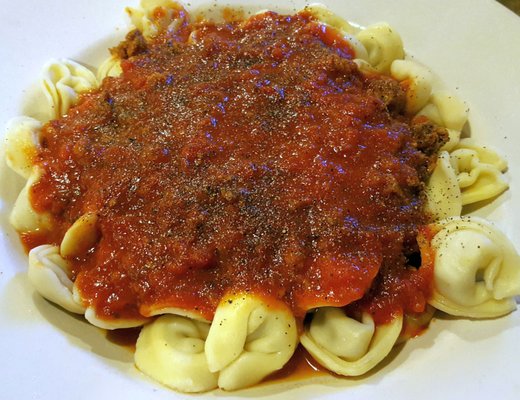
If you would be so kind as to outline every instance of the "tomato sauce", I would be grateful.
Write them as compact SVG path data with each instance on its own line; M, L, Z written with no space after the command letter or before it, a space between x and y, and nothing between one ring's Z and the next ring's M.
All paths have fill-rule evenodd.
M416 145L407 116L390 113L381 100L367 90L371 81L384 78L363 76L352 61L353 51L337 32L319 25L306 12L289 17L267 12L242 22L185 24L179 33L164 32L147 43L145 50L122 61L122 77L105 79L100 88L84 95L65 117L47 123L42 132L42 148L36 160L45 173L31 191L32 204L38 210L52 213L55 226L52 241L58 244L70 225L85 212L98 213L99 241L84 254L70 260L75 281L85 302L95 308L99 318L112 319L149 315L166 306L195 310L210 320L224 293L248 291L283 300L300 320L313 306L347 306L370 311L378 323L387 322L395 312L422 312L430 290L428 271L409 261L418 253L417 228L428 221L423 209L423 181L419 173L429 161Z

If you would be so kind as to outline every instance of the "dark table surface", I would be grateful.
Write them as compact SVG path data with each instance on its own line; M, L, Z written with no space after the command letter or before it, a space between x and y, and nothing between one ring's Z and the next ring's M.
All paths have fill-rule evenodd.
M498 0L499 2L513 11L517 14L520 15L520 0Z

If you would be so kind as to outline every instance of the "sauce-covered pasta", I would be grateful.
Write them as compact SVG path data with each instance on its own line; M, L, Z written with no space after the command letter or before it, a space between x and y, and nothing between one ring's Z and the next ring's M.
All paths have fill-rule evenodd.
M384 22L360 30L321 6L311 6L292 16L266 11L245 19L224 22L192 21L185 8L169 0L143 0L141 8L127 10L135 27L95 73L71 60L55 60L45 66L42 87L49 105L49 122L24 118L13 121L8 133L7 159L10 167L27 180L11 214L11 221L29 250L29 280L45 298L107 330L143 326L134 355L137 367L166 386L185 392L202 392L218 387L231 391L255 384L287 364L300 343L317 362L340 376L363 375L383 360L397 343L420 331L433 316L433 307L454 315L485 318L503 315L515 309L514 296L520 293L520 258L506 237L486 220L461 217L463 206L497 196L509 187L503 175L508 165L497 153L460 136L468 117L465 104L445 91L435 89L429 68L407 59L398 33Z

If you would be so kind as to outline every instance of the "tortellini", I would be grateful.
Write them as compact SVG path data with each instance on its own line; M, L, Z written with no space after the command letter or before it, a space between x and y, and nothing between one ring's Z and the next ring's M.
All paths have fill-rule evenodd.
M314 3L305 7L304 10L311 13L322 24L324 24L333 28L340 32L344 39L349 43L355 54L355 59L367 61L368 59L368 52L363 44L355 35L360 30L355 28L345 20L331 11L323 5L318 3Z
M38 182L43 172L40 167L33 167L32 172L24 187L19 194L11 212L9 221L10 220L11 225L20 233L41 232L46 232L52 230L51 216L47 213L41 213L35 210L31 203L30 196L31 187L37 182Z
M43 172L41 168L34 165L34 158L37 154L40 139L39 137L42 125L40 121L27 117L20 117L12 120L7 126L6 149L6 160L7 164L10 168L21 176L27 179L26 184L20 192L16 200L9 217L10 224L19 232L24 233L46 232L52 229L51 219L49 214L40 212L34 209L30 199L30 192L33 185L38 182Z
M431 215L434 220L438 220L453 216L460 216L462 209L462 196L458 181L450 161L450 156L448 152L441 151L438 156L436 166L426 185L426 194L427 198L426 209Z
M366 49L362 43L354 36L351 35L347 33L343 33L343 38L348 42L350 46L354 51L354 56L356 61L359 62L367 62L368 58L368 54Z
M380 73L388 73L393 62L404 58L404 52L402 40L399 35L391 26L386 23L380 23L371 25L357 33L356 38L362 43L366 50L368 61L375 70Z
M436 310L432 306L427 304L425 308L424 312L419 313L415 313L405 314L403 322L403 328L398 339L396 344L399 344L405 342L421 333L425 329L426 329L433 318Z
M372 75L377 75L378 73L372 66L369 62L363 59L357 58L353 60L356 64L359 70L364 74L369 76Z
M85 254L96 242L99 236L97 226L97 214L89 212L83 215L75 221L73 225L68 229L63 238L60 247L60 252L63 257L67 258L76 257Z
M315 18L324 23L344 33L352 35L356 34L359 30L352 26L351 24L341 17L333 12L328 8L322 4L318 3L312 3L304 8L304 10L312 14Z
M331 307L326 307L317 309L310 324L300 339L301 343L305 348L321 365L338 374L348 376L360 376L374 367L390 353L400 334L403 323L403 315L396 315L392 321L385 325L376 326L370 314L364 313L360 322L346 315L342 309Z
M267 303L257 296L245 294L229 295L224 297L217 309L206 341L205 350L209 368L213 372L219 372L218 387L227 390L233 390L252 385L260 381L269 374L283 367L293 354L298 343L298 337L295 319L291 311L282 303Z
M427 203L426 208L435 220L461 215L462 206L493 198L506 190L509 186L502 173L507 167L507 163L495 152L489 148L476 145L470 138L459 140L452 152L440 151L436 166L426 186Z
M141 0L140 8L135 8L127 7L126 11L130 18L132 23L147 39L155 37L159 31L164 29L168 31L173 32L178 29L181 24L186 21L182 18L187 16L182 12L183 10L179 4L171 0ZM162 11L159 13L155 12L158 8ZM182 14L175 18L177 13Z
M145 316L150 317L157 316L165 314L170 314L188 318L196 321L205 322L210 322L199 312L193 310L189 310L177 307L157 307L156 305L146 306L147 307L141 306L140 309L140 313Z
M140 370L154 379L171 388L185 392L198 392L207 391L217 387L218 374L209 370L204 349L207 336L210 328L210 324L175 315L164 315L142 329L136 345L135 360L136 365Z
M71 106L77 102L78 98L78 94L96 88L98 84L96 77L89 69L71 60L65 59L55 60L48 63L44 68L42 82L42 87L50 107L50 114L52 119L58 118L66 114Z
M443 146L441 150L451 151L458 143L461 135L461 131L468 119L468 110L466 105L459 98L447 91L437 91L432 94L427 105L417 114L427 116L433 122L438 125L446 128L449 134L449 141Z
M462 193L462 204L465 205L492 198L500 194L508 188L509 186L502 173L507 167L507 163L496 153L493 150L476 145L471 139L462 139L450 155L450 162L452 166Z
M96 76L97 80L101 83L105 77L119 77L122 73L121 60L114 56L110 56L101 64L97 70Z
M19 117L10 121L7 126L6 135L6 145L5 149L6 161L9 167L25 179L29 179L32 172L34 163L33 159L37 152L40 142L39 136L42 127L42 123L34 118L26 117Z
M99 216L96 212L86 212L69 227L59 246L46 245L36 247L29 252L29 280L43 297L71 312L83 315L91 324L104 329L118 329L144 325L136 345L135 364L142 372L169 387L184 392L203 392L219 387L225 390L234 390L253 385L284 366L294 354L299 342L323 366L340 375L359 376L371 370L389 354L396 343L411 336L402 325L418 329L431 319L435 308L456 316L487 318L505 315L517 307L513 296L520 295L520 258L513 246L491 223L476 217L460 218L463 206L499 195L509 187L502 173L508 168L505 160L492 150L475 144L471 139L459 139L469 114L465 103L446 91L432 91L432 76L428 68L406 59L401 38L387 23L379 23L360 30L319 4L306 7L320 22L340 31L353 48L359 69L368 74L390 74L406 91L406 113L424 116L449 131L449 139L438 156L437 164L426 186L427 210L435 222L430 228L436 232L430 244L435 253L433 294L429 302L432 306L423 313L404 316L399 314L386 324L378 326L367 312L358 319L348 316L342 308L326 307L316 309L300 338L294 315L286 304L247 293L227 294L222 299L211 322L195 311L173 307L141 306L140 311L143 316L132 319L107 319L97 313L96 308L81 295L81 274L72 282L69 260L86 254L100 239ZM16 230L22 233L44 232L53 229L50 215L35 210L30 201L30 190L44 172L34 161L40 142L41 121L24 117L14 121L8 128L6 154L8 165L27 181L14 206L10 219ZM121 60L111 55L99 68L96 75L80 64L66 59L51 62L45 67L42 86L51 107L51 118L61 118L77 102L79 93L96 88L105 77L116 77L122 74ZM142 0L140 9L126 8L132 22L147 39L155 37L161 30L176 31L188 18L182 7L172 0ZM189 38L194 42L198 41L196 29Z
M391 65L390 71L392 77L399 81L405 87L406 95L406 112L410 114L415 114L426 105L430 97L432 90L432 74L427 68L411 60L395 60Z
M380 23L369 26L363 29L359 29L331 11L325 6L319 3L316 3L306 6L304 10L309 12L322 23L339 31L354 51L354 60L362 72L369 74L388 73L391 65L396 60L403 59L405 54L402 41L399 35L391 26L386 23Z
M69 277L70 273L68 263L59 253L59 248L51 245L42 245L32 249L29 254L29 265L28 276L30 281L34 287L43 297L73 313L83 314L85 310L84 306L73 297L73 283Z
M103 329L110 330L132 328L141 326L147 323L149 320L148 318L122 319L111 319L101 318L98 316L94 307L88 306L85 311L85 319L93 325ZM76 291L73 293L75 294L74 298L76 299L81 298L81 295Z
M434 293L429 303L438 309L452 315L476 318L486 318L497 317L513 311L516 307L514 296L520 295L520 257L507 237L488 221L477 217L467 217L463 218L450 218L435 224L433 229L440 229L432 240L431 245L435 251L434 274Z
M478 154L479 160L482 163L490 165L498 169L499 171L504 172L507 168L507 163L498 153L488 146L483 146L476 143L473 139L469 138L462 139L457 145L455 149L466 149L475 151Z
M141 371L169 387L186 392L200 392L219 387L225 390L235 390L255 384L271 373L283 367L293 354L298 344L298 336L296 322L292 313L285 304L265 301L259 297L246 293L225 296L218 307L212 322L201 321L178 315L167 314L159 317L156 321L144 327L137 342L135 358L136 364Z
M73 283L70 277L70 270L68 262L60 253L59 247L51 245L42 245L32 249L29 254L29 269L28 274L30 282L41 296L71 312L84 315L91 324L101 328L110 330L140 326L147 322L148 318L107 320L98 317L93 307L89 306L85 306L83 299L75 283Z

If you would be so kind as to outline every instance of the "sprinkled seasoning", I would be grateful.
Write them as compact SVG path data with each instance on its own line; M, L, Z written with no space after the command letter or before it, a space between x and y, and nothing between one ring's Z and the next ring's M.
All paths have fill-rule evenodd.
M380 322L387 321L396 310L422 312L430 290L429 276L406 261L419 251L416 239L418 227L430 221L423 210L425 180L429 176L443 133L405 117L402 107L389 108L387 100L404 96L397 83L386 77L364 77L352 62L352 49L332 30L320 29L308 13L288 17L266 12L243 23L186 25L177 33L165 32L129 55L127 40L115 50L125 54L122 77L105 79L100 89L85 94L69 114L44 126L42 136L45 143L37 159L45 173L30 193L35 209L53 213L58 232L50 241L57 243L71 224L86 211L95 212L99 217L100 239L85 255L70 260L77 287L101 318L110 319L149 315L154 308L175 307L196 311L210 319L224 294L233 290L255 292L282 300L302 319L307 309L321 305L364 307ZM432 144L422 147L417 143L423 129L436 135ZM187 40L196 29L195 44ZM81 155L74 151L81 142ZM391 91L381 94L381 86Z

